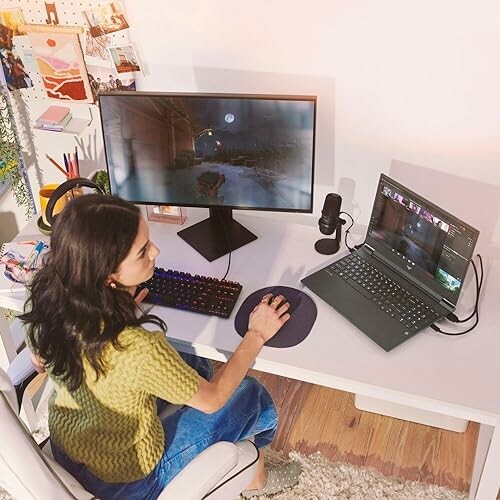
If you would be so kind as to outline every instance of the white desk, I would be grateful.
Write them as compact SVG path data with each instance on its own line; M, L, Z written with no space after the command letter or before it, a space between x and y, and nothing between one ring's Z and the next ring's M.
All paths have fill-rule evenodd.
M324 302L305 289L314 299L318 308L318 317L310 334L300 345L286 349L264 348L256 361L255 369L417 408L478 422L481 426L470 497L482 500L495 500L500 483L500 398L496 392L500 378L498 315L500 300L500 262L485 262L486 277L480 311L481 319L478 329L462 337L451 338L426 330L388 353L379 347ZM338 257L325 257L315 252L314 243L320 235L317 227L279 222L250 213L236 213L235 218L258 236L257 240L234 252L228 277L242 283L243 289L234 311L250 293L264 287L278 284L301 288L300 278ZM168 326L167 336L177 348L217 360L225 360L242 339L234 330L235 311L229 321L172 309L155 307L152 312L165 320ZM158 266L218 277L224 276L228 260L227 256L209 263L175 234L182 226L149 222L151 240L159 246L161 253L157 259ZM0 306L22 310L23 297L12 298L0 294ZM461 304L469 305L473 302L474 293L469 274ZM207 210L190 210L187 225L206 217ZM35 232L30 224L18 237L22 238Z

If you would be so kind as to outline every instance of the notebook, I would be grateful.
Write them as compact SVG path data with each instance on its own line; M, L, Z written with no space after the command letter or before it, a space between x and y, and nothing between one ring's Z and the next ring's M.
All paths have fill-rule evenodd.
M33 241L11 242L3 244L0 250L0 293L23 293L25 290L25 285L30 282L35 272L42 267L43 260L43 256L48 250L49 246L46 242L39 240L31 240Z
M379 181L365 242L354 252L305 277L302 282L386 351L391 350L455 310L465 276L471 260L479 234L478 230L382 173Z
M62 106L51 105L36 121L37 126L50 125L57 125L63 122L63 121L70 113L70 108Z

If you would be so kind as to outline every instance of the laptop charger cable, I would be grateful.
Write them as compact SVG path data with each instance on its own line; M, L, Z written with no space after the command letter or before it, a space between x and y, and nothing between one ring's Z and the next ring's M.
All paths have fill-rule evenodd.
M464 323L469 321L475 317L474 324L466 330L461 332L446 332L442 330L435 324L429 325L433 330L444 335L455 336L463 335L473 330L477 325L479 321L479 303L480 295L483 283L484 272L482 258L480 254L477 254L481 271L481 276L479 279L477 267L471 259L475 274L476 292L476 298L474 308L471 314L467 317L463 319L458 318L454 313L450 313L445 318L451 322L458 323Z

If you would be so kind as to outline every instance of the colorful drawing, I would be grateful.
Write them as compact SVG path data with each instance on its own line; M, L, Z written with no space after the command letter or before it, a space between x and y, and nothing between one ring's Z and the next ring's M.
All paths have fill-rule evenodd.
M30 38L34 56L37 62L44 86L49 97L60 100L69 100L92 103L93 99L84 63L82 50L79 41L78 35L73 33L62 33L29 31Z
M89 27L91 35L97 37L125 29L129 27L119 3L117 2L112 2L83 12L83 14Z
M22 28L24 21L21 9L17 8L11 9L0 9L0 24L12 30L14 35L23 35L26 33Z
M129 44L129 45L110 47L109 50L112 59L118 73L124 73L140 71L140 67L133 46Z

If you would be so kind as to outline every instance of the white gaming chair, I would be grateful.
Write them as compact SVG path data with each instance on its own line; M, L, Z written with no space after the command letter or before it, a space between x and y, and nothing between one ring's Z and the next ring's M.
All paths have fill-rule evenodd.
M96 498L82 487L75 478L54 461L51 455L49 443L41 450L19 417L19 411L15 391L10 379L4 371L0 369L0 457L0 486L7 491L17 500L47 500L92 499ZM200 454L181 471L167 486L158 499L181 500L231 500L237 497L255 475L259 453L251 441L243 441L238 443L220 442L213 445Z

